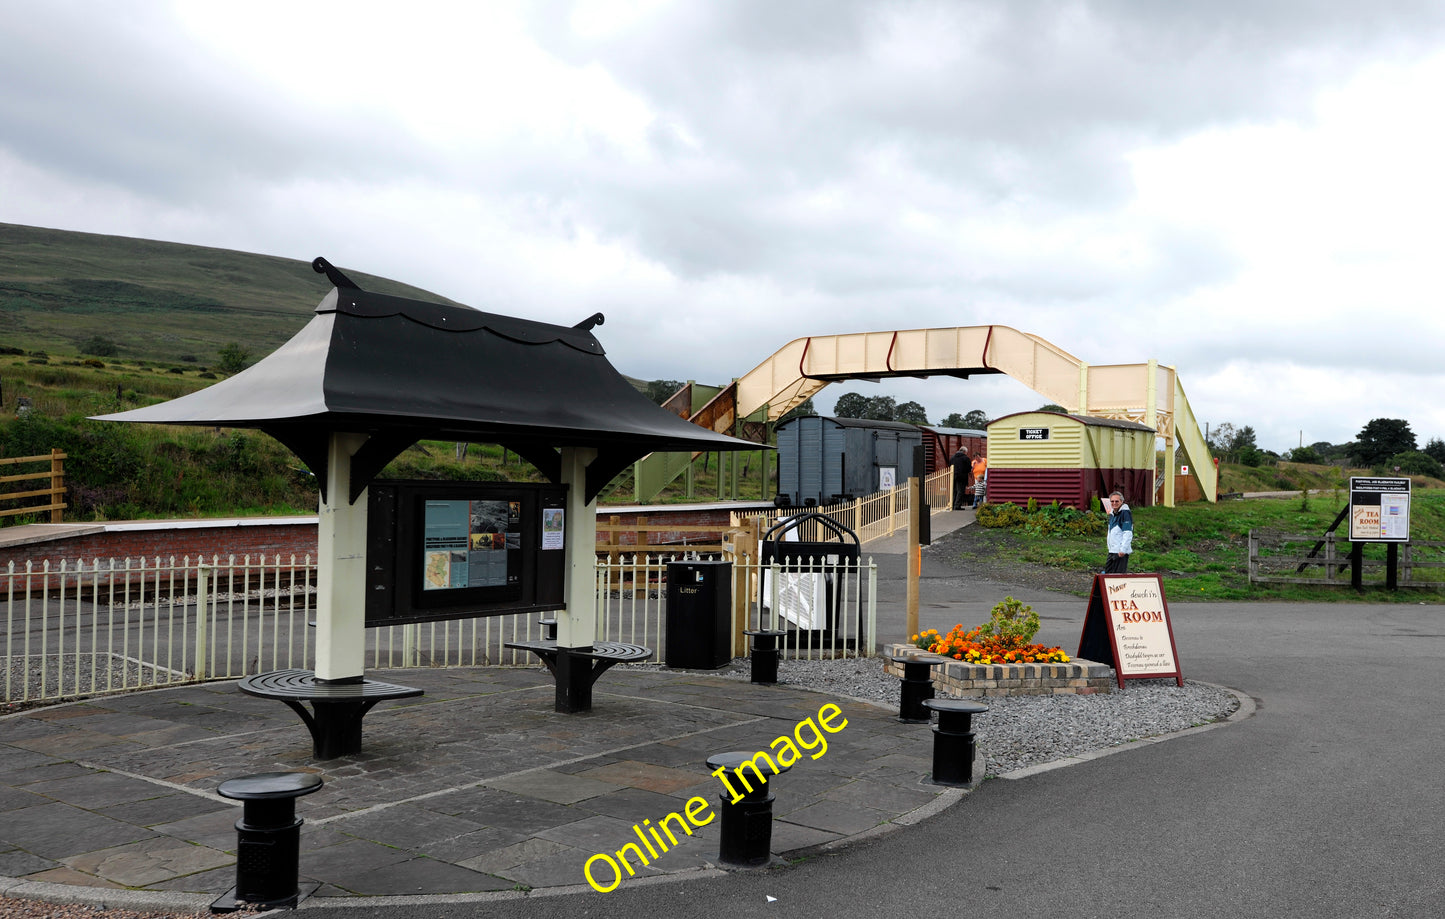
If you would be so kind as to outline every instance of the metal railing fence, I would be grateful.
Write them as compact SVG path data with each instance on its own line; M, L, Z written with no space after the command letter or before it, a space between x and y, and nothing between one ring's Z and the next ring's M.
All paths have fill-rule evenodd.
M315 560L308 556L117 559L11 564L0 575L4 631L0 639L0 702L41 701L88 696L211 679L230 679L277 669L314 669ZM788 657L869 656L876 643L876 566L871 562L782 569L743 555L733 558L731 624L734 637L751 628L791 628ZM388 669L426 666L535 665L532 655L503 647L505 642L540 638L542 629L536 613L378 627L367 630L367 667ZM661 662L666 644L666 572L670 557L638 556L597 563L597 638L647 645ZM746 653L735 637L734 655Z
M741 523L743 518L763 518L763 531L783 519L804 512L819 512L853 531L864 544L908 528L910 504L909 490L905 484L856 499L829 505L803 507L787 506L738 514L735 523ZM925 499L932 514L947 512L952 506L952 469L947 468L924 478L923 484ZM807 541L832 541L838 537L824 527L809 523L798 530L798 538Z

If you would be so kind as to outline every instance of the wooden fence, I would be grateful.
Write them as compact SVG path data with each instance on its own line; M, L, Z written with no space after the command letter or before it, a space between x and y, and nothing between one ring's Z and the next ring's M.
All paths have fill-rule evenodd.
M15 516L49 512L51 523L61 523L65 504L64 464L67 454L53 449L49 455L6 458L0 458L0 471L26 464L48 463L48 469L38 472L11 474L0 474L0 487L5 487L12 483L49 479L49 488L0 492L0 502L17 501L39 497L47 503L0 509L0 517Z
M1251 530L1248 537L1248 575L1251 584L1298 584L1351 587L1351 551L1354 544L1332 532L1323 535L1270 533ZM1445 569L1445 542L1416 540L1399 546L1399 587L1445 588L1445 577L1431 577L1434 569ZM1365 582L1366 586L1384 586L1385 557L1363 557L1361 564L1364 572L1381 571L1380 579Z

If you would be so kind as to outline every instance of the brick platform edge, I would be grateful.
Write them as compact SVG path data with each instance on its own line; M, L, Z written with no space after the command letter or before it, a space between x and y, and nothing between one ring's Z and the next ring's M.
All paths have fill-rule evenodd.
M935 689L943 695L958 697L986 697L990 696L1107 693L1117 684L1114 670L1109 665L1077 658L1068 663L984 665L968 664L918 649L909 644L896 643L884 645L882 652L887 672L902 679L903 667L891 661L894 655L914 654L921 660L936 661L931 671Z

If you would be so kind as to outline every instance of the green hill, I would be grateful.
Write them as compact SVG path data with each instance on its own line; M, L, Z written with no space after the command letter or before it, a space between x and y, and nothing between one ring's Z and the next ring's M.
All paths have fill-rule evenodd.
M264 433L145 425L119 425L88 421L87 417L169 400L209 385L220 377L221 349L236 342L256 361L284 343L310 320L330 283L303 261L188 245L0 224L0 457L43 455L55 448L66 452L67 520L306 513L316 510L315 482L287 450ZM386 468L386 477L534 481L540 474L527 462L497 446L479 445L458 460L454 445L429 442L414 446ZM453 302L420 289L343 267L338 266L365 289L436 302ZM706 457L699 462L698 494L716 493L717 465ZM630 499L630 475L615 482L612 501ZM0 516L0 527L41 520L40 516ZM0 510L32 505L6 500ZM756 462L744 479L757 480ZM671 498L684 498L681 482Z
M256 358L271 352L303 327L331 285L305 261L197 246L5 224L0 224L0 345L27 351L79 353L83 345L99 336L116 346L115 356L170 362L211 363L226 343L238 342ZM365 289L437 302L454 302L420 289L339 266Z

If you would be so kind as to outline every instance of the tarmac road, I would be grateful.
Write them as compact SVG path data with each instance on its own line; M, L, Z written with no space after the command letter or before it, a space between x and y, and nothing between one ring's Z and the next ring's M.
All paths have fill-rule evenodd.
M485 903L410 906L402 902L299 912L336 919L486 916L504 917L645 916L658 917L851 916L880 911L899 916L1244 917L1445 917L1445 722L1439 714L1445 665L1445 607L1435 604L1170 603L1178 653L1186 677L1230 686L1256 700L1256 713L1238 723L1015 780L989 780L958 804L912 828L786 867L656 884L629 883L610 894L585 893ZM933 568L923 626L983 621L996 597L962 583L949 590L947 569ZM1014 592L1042 612L1042 641L1076 647L1086 604L1081 598L1041 592ZM882 615L899 616L896 573L880 589Z

